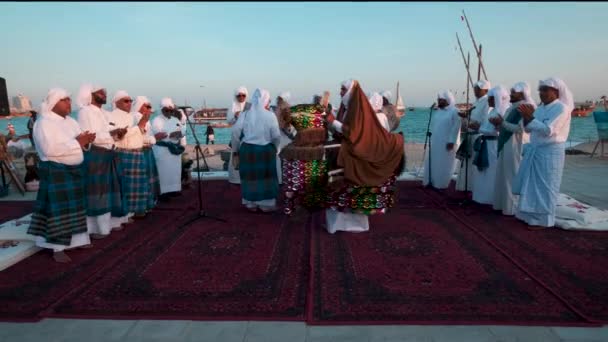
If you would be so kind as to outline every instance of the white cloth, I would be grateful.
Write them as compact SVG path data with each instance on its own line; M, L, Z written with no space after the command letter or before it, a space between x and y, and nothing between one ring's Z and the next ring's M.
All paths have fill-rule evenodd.
M175 109L176 106L171 98L166 97L161 99L161 108L170 108Z
M519 196L512 194L512 184L521 164L523 143L527 143L529 138L527 133L524 132L523 121L521 118L518 124L513 124L506 121L513 111L515 111L519 105L526 102L526 99L512 104L505 115L502 127L512 133L511 137L505 143L502 149L498 155L494 198L493 207L496 210L501 210L503 214L511 216L515 214Z
M61 252L65 250L91 244L88 232L81 233L72 235L70 244L67 246L49 243L41 236L36 236L35 245L41 248L51 249L55 252Z
M524 94L524 98L525 102L531 104L535 107L536 107L536 105L531 95L531 89L527 82L519 82L515 84L514 84L512 88L511 89L516 92Z
M454 172L456 152L460 141L459 137L461 122L457 109L454 107L446 107L446 108L435 111L431 120L431 124L430 131L432 131L430 148L426 153L425 158L423 184L426 185L429 183L429 172L432 172L432 183L435 188L444 189L448 187ZM454 147L448 151L446 147L448 143L453 143ZM429 154L431 164L429 168Z
M83 84L80 89L77 100L77 105L81 108L90 105L92 101L92 93L103 89L106 89L101 86L90 84Z
M383 100L381 95L376 92L374 92L370 94L368 99L371 106L374 111L377 112L381 110L383 106Z
M34 124L33 135L36 150L41 161L51 161L67 165L78 165L82 163L84 158L82 149L76 138L82 131L76 120L68 116L64 118L53 112L46 112L41 114Z
M112 112L108 112L107 115L108 124L111 130L118 128L127 128L127 132L123 138L115 142L116 148L131 149L138 149L143 147L143 136L138 126L134 124L134 117L132 113L128 113L120 109L116 108Z
M256 89L253 96L251 109L240 115L232 131L232 138L237 141L237 145L232 147L234 152L238 151L240 144L245 143L263 146L272 143L276 146L279 146L280 135L280 131L276 114L264 108L270 103L270 94L265 90ZM243 139L239 138L243 132Z
M144 146L150 146L155 144L156 140L152 131L152 128L150 120L146 123L144 130L143 138L143 142ZM139 112L135 112L131 113L134 119L134 124L137 125L143 116L143 114Z
M49 91L45 99L41 104L40 108L40 112L43 113L51 112L56 104L61 100L70 97L70 94L65 90L61 88L53 88L49 90ZM13 125L10 122L9 125Z
M388 90L385 91L381 93L382 97L386 98L386 99L390 101L388 102L392 101L392 93Z
M114 138L110 135L109 131L113 129L108 125L107 114L103 109L89 103L81 108L78 114L78 123L83 131L88 131L96 134L96 137L93 143L94 145L108 149L112 149L114 145Z
M280 96L283 100L284 101L288 102L291 96L290 92L288 91L284 91L279 94L279 98Z
M565 157L565 142L568 136L570 125L571 109L565 105L558 99L549 104L541 104L534 112L534 119L525 126L525 131L530 133L530 143L525 145L523 152L523 159L516 177L513 182L513 193L520 195L516 216L531 225L537 225L549 227L554 226L556 206L562 176Z
M352 89L354 85L354 79L350 79L343 82L342 81L341 87L343 87L348 90L346 92L343 96L342 95L341 102L345 109L348 107L349 101L352 94ZM342 122L336 119L332 123L331 127L335 130L340 133L343 133L342 128Z
M539 83L539 88L542 86L547 86L558 90L559 94L558 98L571 112L574 108L574 101L573 96L571 92L563 80L555 77L552 77L545 80L541 80Z
M109 235L111 231L112 227L111 222L111 213L107 213L102 215L96 216L87 216L86 221L87 219L87 229L89 234Z
M478 134L469 133L469 143L467 147L468 151L471 156L468 160L468 166L466 165L464 159L461 164L456 184L456 190L461 191L465 191L465 182L468 188L467 191L473 191L474 187L473 179L474 175L473 174L475 166L472 164L473 160L473 143L478 136ZM486 120L490 110L488 103L488 97L487 94L477 99L473 106L474 108L471 112L469 122L475 121L481 123ZM466 169L468 169L468 177L464 178L467 174ZM468 129L469 132L475 132L471 129ZM466 121L466 119L462 121Z
M129 94L125 91L124 90L120 90L116 92L112 100L112 103L113 109L116 109L116 102L124 98L130 98Z
M349 212L345 213L330 209L325 209L326 217L326 224L327 230L330 234L334 234L338 231L355 232L364 232L369 230L369 219L367 215Z
M480 80L474 84L478 87L481 89L488 90L491 88L491 82L490 82L486 80Z
M496 180L497 157L497 140L487 140L488 167L480 171L475 165L473 168L473 200L479 203L486 204L493 204ZM509 94L505 88L501 86L497 86L488 92L488 97L494 96L495 106L481 123L479 130L480 136L491 136L496 137L500 134L498 128L488 120L492 117L503 116L509 104Z
M169 152L168 148L154 145L153 150L159 174L160 188L161 194L171 192L181 191L181 174L182 162L181 155L174 155ZM152 122L152 130L153 134L163 132L168 135L175 131L181 131L181 127L179 122L175 117L167 118L163 115L157 115ZM169 141L177 144L180 140L167 137L162 141Z
M242 86L235 90L232 103L228 110L226 119L229 124L236 124L236 117L235 113L243 111L245 107L248 96L248 92L246 87ZM239 102L236 98L237 94L242 94L246 95L246 96L243 102Z
M530 133L530 143L541 145L545 144L562 143L566 142L569 134L571 117L571 109L566 107L560 100L556 100L551 103L546 105L542 104L536 109L533 115L534 119L526 125L525 130Z
M377 112L376 115L382 127L388 132L390 132L390 126L386 114L385 114L381 112Z

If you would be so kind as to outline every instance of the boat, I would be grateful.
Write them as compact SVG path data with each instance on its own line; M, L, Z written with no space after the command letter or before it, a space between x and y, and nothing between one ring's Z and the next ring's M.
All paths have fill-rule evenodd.
M198 124L206 124L215 121L222 121L226 120L227 116L228 108L204 108L195 112L193 115L194 122ZM221 127L219 124L217 127ZM212 126L215 127L217 126Z
M410 111L415 111L415 108L413 107L408 107L407 110Z
M592 101L588 101L582 104L576 104L574 109L572 110L571 115L573 117L586 117L588 116L595 110L596 106L595 102Z

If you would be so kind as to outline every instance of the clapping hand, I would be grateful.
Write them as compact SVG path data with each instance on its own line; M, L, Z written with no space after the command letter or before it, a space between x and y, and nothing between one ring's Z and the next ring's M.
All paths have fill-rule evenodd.
M473 121L469 123L469 128L474 130L478 130L480 126L480 123L476 121Z
M491 123L496 126L500 126L504 120L502 117L503 116L498 115L498 116L491 117L488 119L490 123Z
M530 121L534 118L533 116L534 110L535 110L533 106L529 104L523 104L519 106L518 109L521 113L523 118L526 123Z
M77 136L76 139L83 150L87 145L88 145L94 142L96 135L97 134L86 131Z

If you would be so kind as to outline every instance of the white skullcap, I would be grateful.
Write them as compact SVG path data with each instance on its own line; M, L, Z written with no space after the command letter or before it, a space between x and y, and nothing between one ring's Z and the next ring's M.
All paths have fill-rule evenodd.
M382 97L386 98L387 100L391 101L392 97L392 93L388 90L385 91L381 93Z
M234 92L234 96L238 95L239 94L245 94L247 98L248 96L248 91L246 87L244 86L239 86Z
M438 99L443 99L447 101L448 103L448 107L451 108L455 108L456 103L455 98L452 92L448 90L445 90L438 94Z
M98 85L95 85L88 83L82 85L79 91L78 97L77 100L77 105L81 108L90 105L92 101L92 93L106 88L103 87Z
M539 87L544 86L550 87L558 90L558 98L566 107L570 108L570 110L574 109L574 103L573 96L569 89L565 83L565 82L560 79L555 77L552 77L545 80L541 80L539 83Z
M257 110L264 110L266 106L270 103L270 94L267 90L258 88L259 89L256 89L252 97L251 104L252 102L252 107L256 109Z
M53 88L49 90L49 91L45 99L41 105L41 112L46 113L51 112L57 103L61 100L70 97L70 95L65 89L59 88Z
M116 109L116 102L124 98L130 98L129 94L125 91L124 90L120 90L116 92L112 100L113 108Z
M145 96L137 96L136 99L134 106L132 107L132 111L135 112L139 112L139 111L144 104L151 104L150 100Z
M377 92L373 92L369 97L368 99L372 108L375 112L379 112L382 109L383 105L383 99L381 95Z
M494 97L494 108L501 116L504 115L510 104L509 99L510 101L510 96L508 90L504 86L498 85L490 90L488 93L488 97Z
M524 94L524 98L525 102L526 102L535 106L537 106L536 105L532 99L531 94L531 90L528 83L526 82L519 82L515 84L514 84L512 88L511 89L515 92L520 92Z
M284 101L288 101L289 100L291 96L290 92L286 91L279 93L279 97L281 97Z
M481 80L477 82L476 81L475 86L481 89L489 90L491 88L491 84L489 81L485 80Z
M347 89L347 92L343 95L342 100L341 100L344 106L348 106L348 103L351 96L353 86L355 81L353 79L349 79L345 81L344 80L341 84L341 87L343 87Z
M161 109L164 108L170 108L174 109L176 107L171 98L167 97L166 97L161 100Z

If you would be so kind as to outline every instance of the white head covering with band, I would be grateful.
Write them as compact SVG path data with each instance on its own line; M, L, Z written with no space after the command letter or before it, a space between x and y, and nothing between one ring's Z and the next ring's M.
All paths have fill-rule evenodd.
M117 108L116 103L120 100L124 98L130 98L129 94L125 91L124 90L120 90L116 92L112 100L113 109L115 109Z
M96 92L100 90L105 90L105 88L101 86L88 83L82 85L79 91L78 97L77 100L77 105L81 108L90 105L92 102L92 93Z
M488 93L488 97L494 97L494 110L498 112L502 117L510 105L510 96L508 91L504 86L498 85L490 90Z
M545 86L553 88L558 90L558 99L567 107L571 110L574 109L574 103L573 96L571 92L563 80L555 77L552 77L545 80L541 80L539 83L539 88Z
M168 108L175 109L176 106L175 105L172 99L168 97L164 97L166 98L161 99L161 109L164 108Z
M475 86L481 89L488 90L490 90L491 86L491 82L490 82L486 80L481 80L477 82L476 81Z
M53 109L58 102L63 99L70 97L70 93L68 93L65 89L61 88L53 88L49 90L49 91L45 99L41 105L41 111L43 114L52 112Z
M456 108L455 98L452 92L448 90L445 90L438 94L438 99L443 99L447 101L448 103L448 107L446 108Z
M144 104L149 104L151 107L151 101L145 96L137 96L135 102L134 106L132 107L132 111L135 112L139 112L141 108Z
M342 87L348 90L346 92L343 96L341 101L344 106L347 107L352 93L352 89L354 84L354 80L353 79L349 79L341 83L341 89Z
M511 89L516 92L521 93L519 92L523 93L525 102L532 105L536 108L536 104L534 101L531 96L531 91L530 87L527 82L519 82L515 84L514 84L512 88Z

